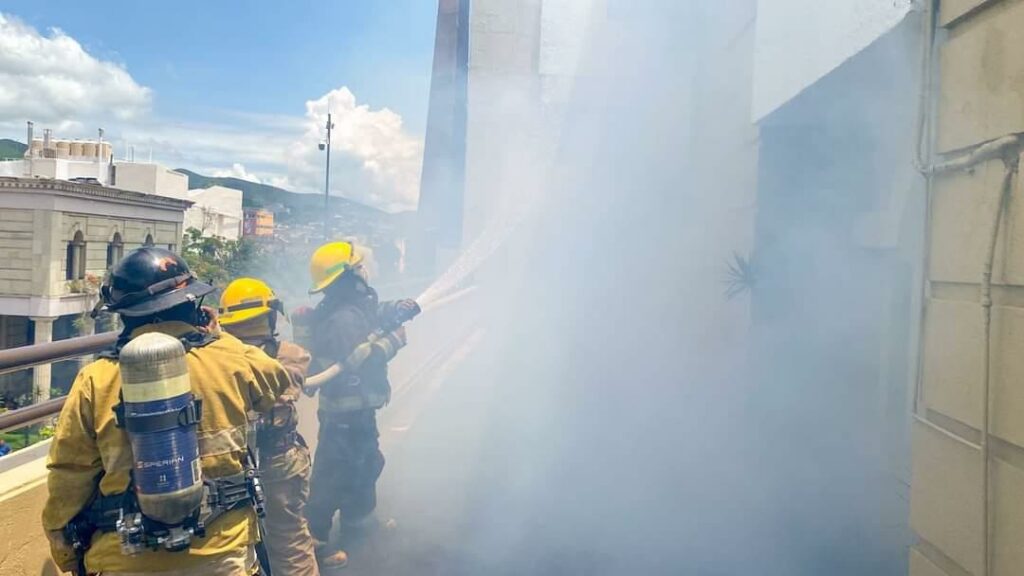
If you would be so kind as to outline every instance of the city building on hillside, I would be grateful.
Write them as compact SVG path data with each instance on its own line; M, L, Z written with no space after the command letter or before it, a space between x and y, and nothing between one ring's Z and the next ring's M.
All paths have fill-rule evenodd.
M243 191L222 186L212 186L208 188L188 190L188 199L194 203L186 212L184 225L186 232L189 228L199 230L202 236L210 237L214 236L236 241L241 237L244 214L242 205L243 201Z
M92 333L96 329L88 315L98 301L98 287L105 272L127 252L144 244L177 250L182 237L184 213L191 203L184 200L97 185L49 179L0 177L0 349L39 343ZM7 397L30 396L36 399L48 399L51 388L68 389L80 362L73 360L0 376L0 389Z
M266 237L272 237L274 233L274 213L268 210L257 208L245 208L244 213L243 236Z

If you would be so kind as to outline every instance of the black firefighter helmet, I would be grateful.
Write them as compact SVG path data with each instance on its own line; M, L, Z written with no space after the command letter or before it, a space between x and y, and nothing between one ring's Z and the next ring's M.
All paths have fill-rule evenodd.
M121 259L112 269L101 289L103 311L114 312L129 317L149 316L187 302L196 302L202 297L214 291L213 287L197 279L180 256L166 249L148 246L134 250Z

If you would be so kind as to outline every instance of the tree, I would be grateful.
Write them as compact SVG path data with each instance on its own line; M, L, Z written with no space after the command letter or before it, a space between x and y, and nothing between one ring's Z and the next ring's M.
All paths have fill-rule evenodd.
M204 237L200 230L190 227L184 236L182 246L182 256L198 278L217 287L223 287L234 278L252 274L262 257L261 247L250 239L245 238L235 241L217 237Z

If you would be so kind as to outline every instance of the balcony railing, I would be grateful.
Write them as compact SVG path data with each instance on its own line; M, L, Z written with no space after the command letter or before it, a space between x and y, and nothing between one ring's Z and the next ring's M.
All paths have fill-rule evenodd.
M118 337L118 332L108 332L100 334L78 337L47 343L0 350L0 375L46 364L71 359L96 353L113 345ZM0 433L24 427L44 421L58 414L63 406L65 398L60 397L0 414Z

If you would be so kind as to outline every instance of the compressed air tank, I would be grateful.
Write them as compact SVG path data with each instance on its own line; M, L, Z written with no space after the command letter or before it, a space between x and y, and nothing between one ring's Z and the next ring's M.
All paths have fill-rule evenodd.
M177 339L162 333L147 333L133 339L121 349L119 365L122 383L124 427L127 431L134 457L134 480L136 493L142 513L153 520L172 525L179 524L196 511L202 502L203 488L197 437L197 424L190 416L194 401L183 344Z

